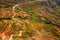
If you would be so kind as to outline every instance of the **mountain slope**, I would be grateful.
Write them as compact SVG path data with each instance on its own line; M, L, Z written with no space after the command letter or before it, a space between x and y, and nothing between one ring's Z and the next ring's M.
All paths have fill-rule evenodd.
M36 1L36 2L29 3L20 5L16 4L17 5L19 5L13 10L10 5L7 9L7 7L5 8L1 7L3 8L0 8L0 36L1 34L0 39L3 40L60 40L60 16L59 18L60 14L59 8L60 10L59 6L57 7L51 8L50 5L49 7L47 3L46 6L43 0L43 2ZM12 7L14 7L13 5Z

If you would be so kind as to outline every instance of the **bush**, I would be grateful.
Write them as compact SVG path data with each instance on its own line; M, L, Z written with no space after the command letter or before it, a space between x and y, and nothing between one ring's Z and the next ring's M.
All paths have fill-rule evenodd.
M49 20L47 19L43 21L47 24L49 24L53 23Z

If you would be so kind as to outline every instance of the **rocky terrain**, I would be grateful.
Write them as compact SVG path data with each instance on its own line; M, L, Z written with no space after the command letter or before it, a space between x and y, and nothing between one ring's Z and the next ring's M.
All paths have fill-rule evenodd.
M60 6L58 6L54 1L50 2L52 1L44 1L46 0L42 1L38 0L39 1L34 0L36 1L30 0L32 1L29 0L29 2L26 1L26 3L25 0L23 0L24 2L20 3L18 2L17 4L16 0L15 1L11 0L13 1L9 0L6 0L7 2L6 4L5 0L3 0L1 1L0 2L0 40L60 40ZM12 4L14 5L11 5Z

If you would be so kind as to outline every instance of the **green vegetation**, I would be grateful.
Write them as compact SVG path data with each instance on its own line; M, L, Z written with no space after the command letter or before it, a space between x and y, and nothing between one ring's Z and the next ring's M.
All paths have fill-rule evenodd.
M20 10L21 12L21 9L15 8L15 12L18 13L19 13Z
M52 17L56 16L56 14L52 13L50 13L51 18Z
M5 29L7 25L3 20L0 20L1 26L4 30Z
M25 20L29 18L27 17L29 16L25 17L17 16L19 17L15 17L21 20Z
M55 39L57 38L60 38L60 37L57 33L57 31L58 30L54 29L53 25L49 24L45 24L45 27L44 28L46 32L51 32L51 35L52 33Z
M2 40L1 36L0 39L1 40Z
M60 14L60 10L56 11Z
M20 36L13 36L13 40L19 40L20 38Z
M0 4L0 8L11 8L12 6L7 4L1 3Z
M45 18L44 23L48 24L52 24L52 22L50 20L46 19Z
M23 29L19 27L21 26L18 27L15 22L14 24L13 22L11 29L12 31L16 31L19 32L21 30Z
M4 9L5 8L10 8L12 6L8 5L5 5Z
M26 22L25 25L27 27L27 31L31 31L32 30L30 26L30 24L29 26Z

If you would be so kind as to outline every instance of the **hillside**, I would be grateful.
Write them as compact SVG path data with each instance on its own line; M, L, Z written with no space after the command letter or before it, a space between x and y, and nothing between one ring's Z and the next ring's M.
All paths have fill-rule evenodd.
M51 5L46 2L48 1L34 1L30 2L26 2L25 4L25 2L13 5L6 4L2 3L0 3L0 40L60 40L60 6L56 5L54 6L53 4L51 7Z

